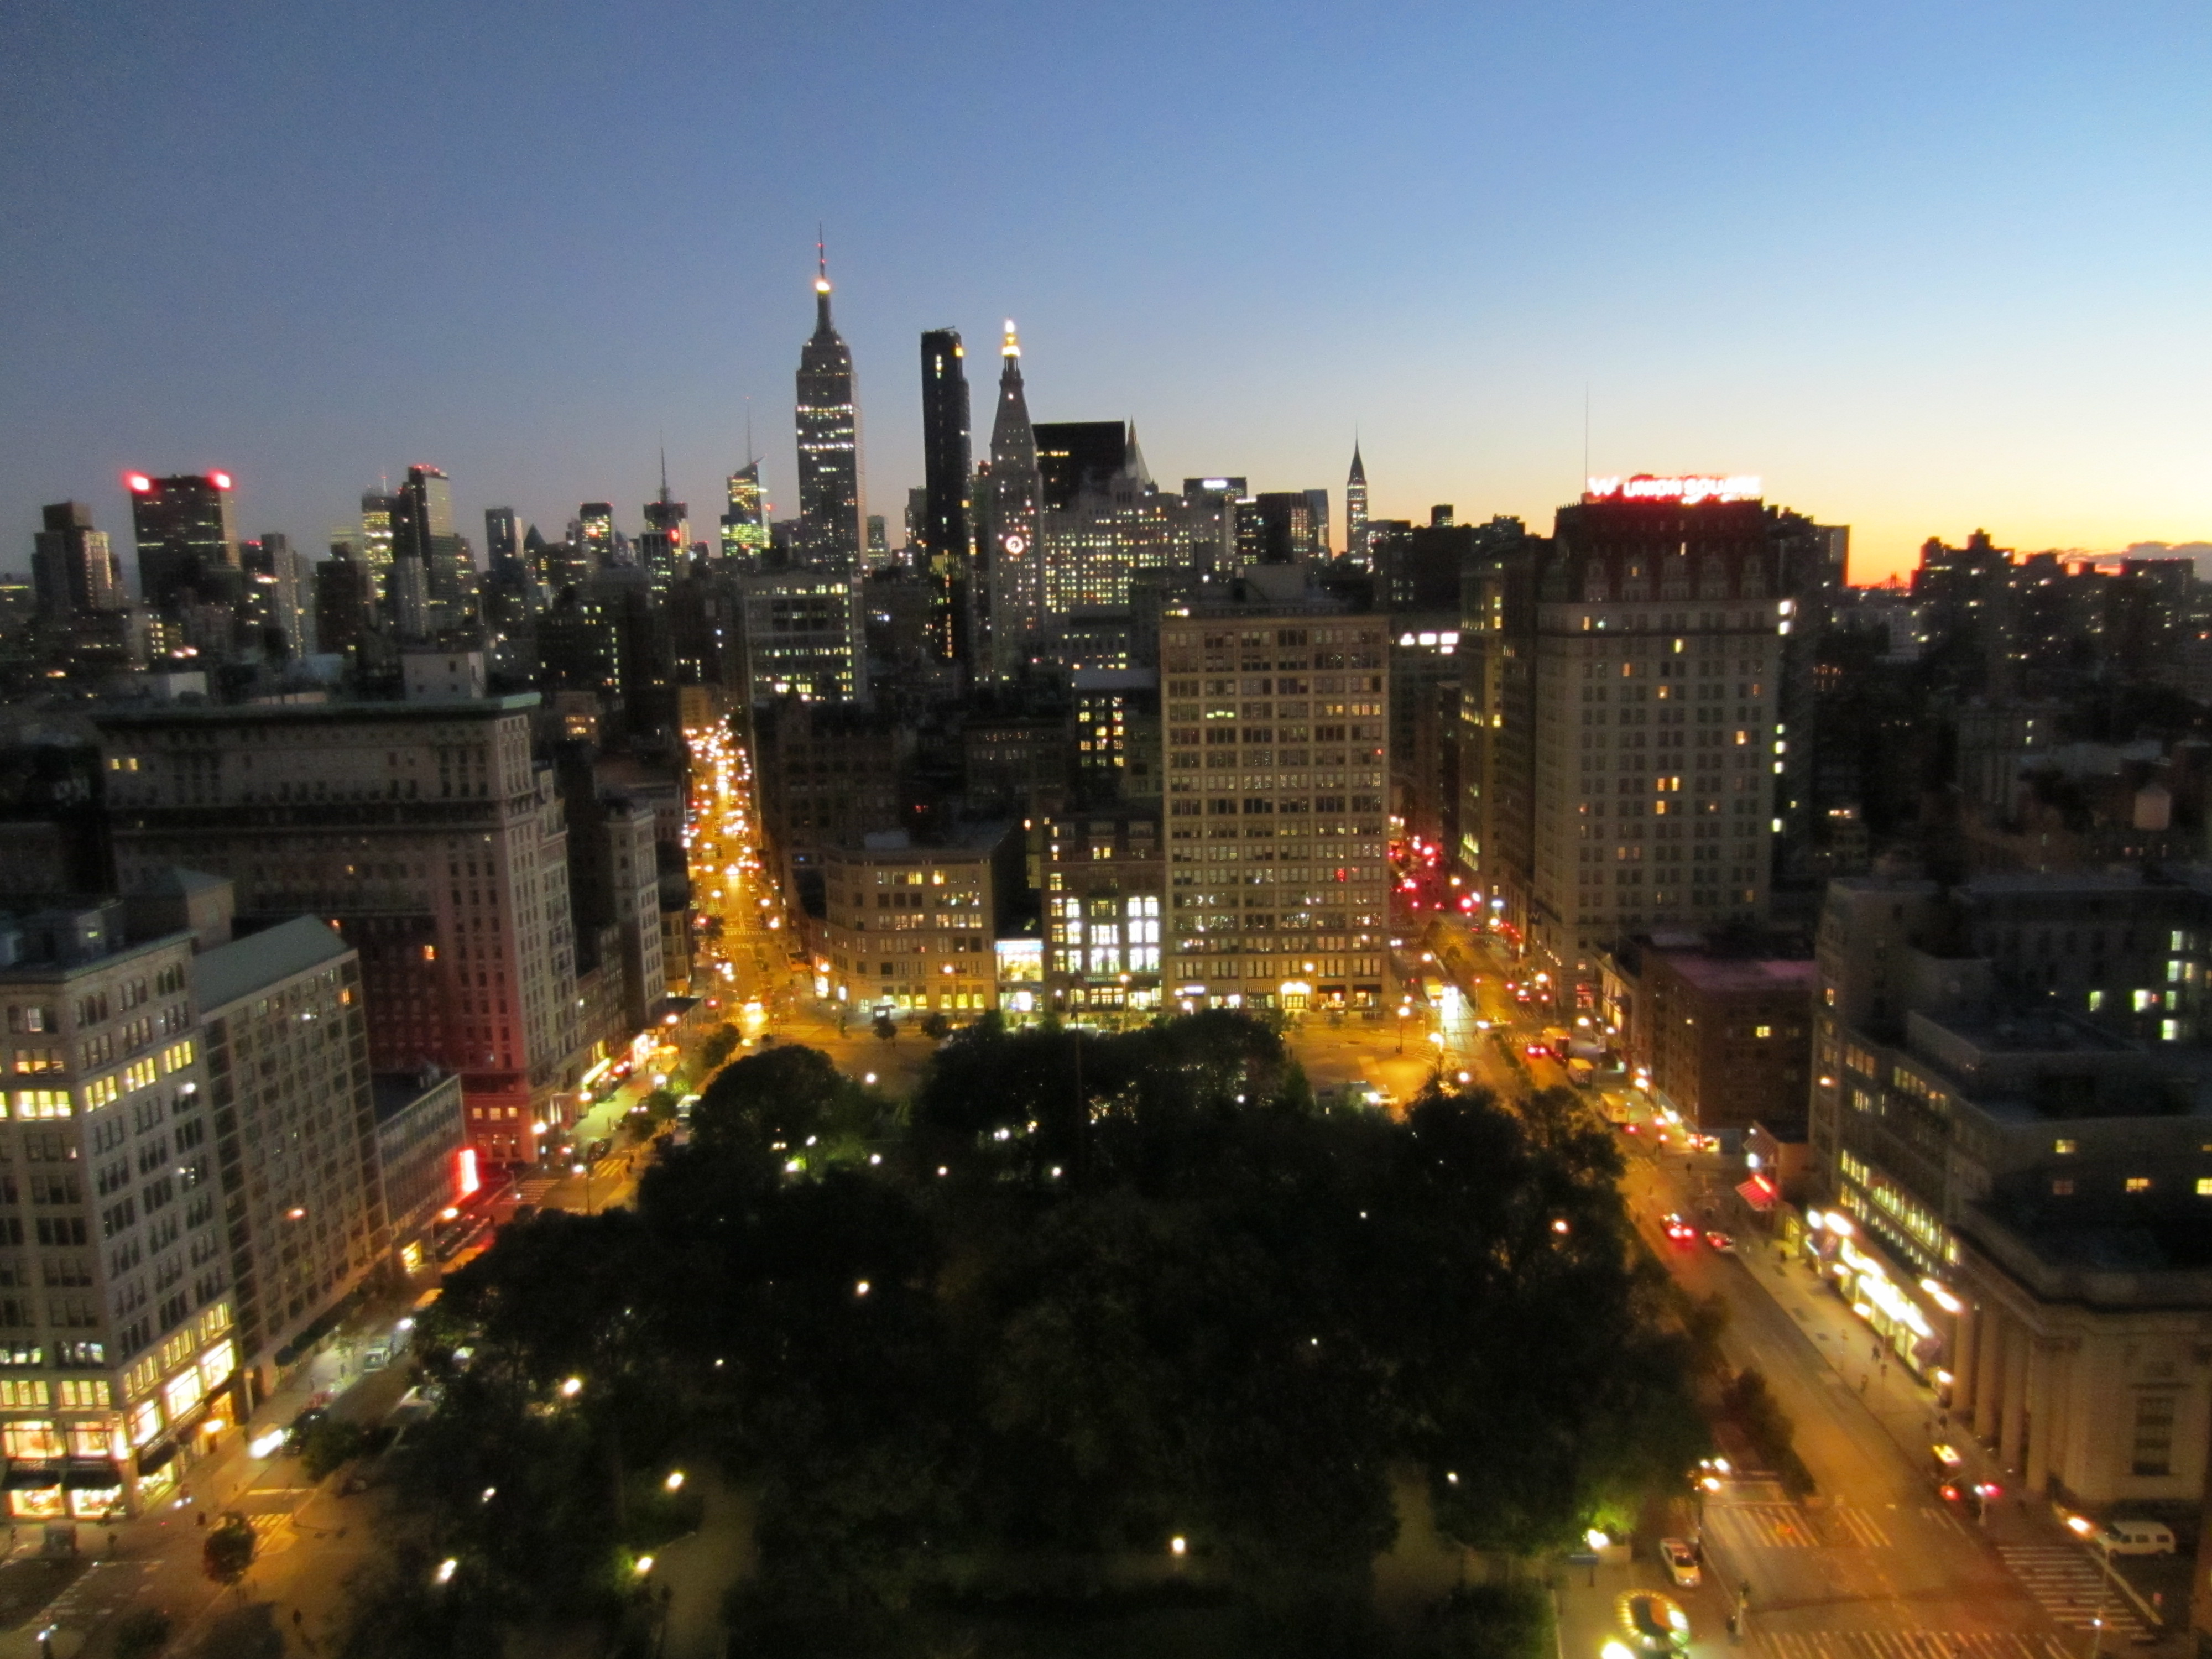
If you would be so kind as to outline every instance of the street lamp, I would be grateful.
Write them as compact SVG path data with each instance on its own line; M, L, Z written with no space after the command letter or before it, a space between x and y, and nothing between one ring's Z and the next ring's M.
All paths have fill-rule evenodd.
M572 1165L572 1173L582 1177L586 1216L592 1214L592 1203L590 1184L590 1168L587 1163L579 1162Z
M1404 1040L1407 1020L1410 1018L1412 1011L1409 1005L1402 1004L1398 1012L1398 1024L1396 1053L1401 1056L1404 1052Z

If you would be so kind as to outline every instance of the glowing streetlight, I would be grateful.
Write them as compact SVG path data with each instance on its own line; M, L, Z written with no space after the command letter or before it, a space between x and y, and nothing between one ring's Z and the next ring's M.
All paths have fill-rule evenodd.
M671 1472L663 1483L665 1490L672 1493L680 1491L685 1481L685 1476L683 1471L676 1470Z
M450 1582L458 1570L458 1561L456 1558L447 1558L439 1565L434 1575L434 1582L441 1585Z
M580 1377L572 1376L564 1380L560 1385L558 1391L562 1397L573 1399L580 1394L583 1386Z

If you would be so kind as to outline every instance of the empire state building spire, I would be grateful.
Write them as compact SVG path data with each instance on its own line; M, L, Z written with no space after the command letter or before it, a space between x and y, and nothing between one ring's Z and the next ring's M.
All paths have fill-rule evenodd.
M817 328L804 347L798 374L795 416L799 491L799 550L802 562L809 567L848 575L860 566L863 545L855 380L849 350L834 327L825 252L817 242Z

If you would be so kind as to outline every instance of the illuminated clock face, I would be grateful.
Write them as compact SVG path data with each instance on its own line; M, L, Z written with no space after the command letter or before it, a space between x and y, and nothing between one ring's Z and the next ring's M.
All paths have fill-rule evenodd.
M1018 558L1025 550L1028 544L1024 537L1018 532L1007 534L1003 539L1002 544L1006 554Z

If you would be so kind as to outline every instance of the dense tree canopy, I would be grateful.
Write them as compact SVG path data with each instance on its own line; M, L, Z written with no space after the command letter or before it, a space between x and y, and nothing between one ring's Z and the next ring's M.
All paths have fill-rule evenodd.
M1120 1562L1162 1560L1170 1536L1187 1539L1193 1577L1256 1605L1361 1601L1370 1561L1395 1535L1392 1471L1421 1470L1446 1534L1476 1546L1529 1553L1571 1542L1593 1514L1692 1462L1699 1433L1653 1277L1634 1265L1611 1142L1569 1099L1541 1095L1518 1111L1437 1082L1399 1119L1316 1109L1302 1075L1264 1024L1208 1012L1118 1036L979 1024L944 1043L903 1115L811 1050L781 1045L724 1069L696 1105L692 1144L661 1155L629 1212L532 1220L449 1283L434 1331L444 1408L417 1433L414 1473L441 1551L464 1559L455 1611L617 1605L623 1550L649 1547L668 1517L641 1505L671 1456L714 1457L756 1502L758 1570L734 1611L758 1652L902 1652L906 1610L950 1597L1097 1588Z

